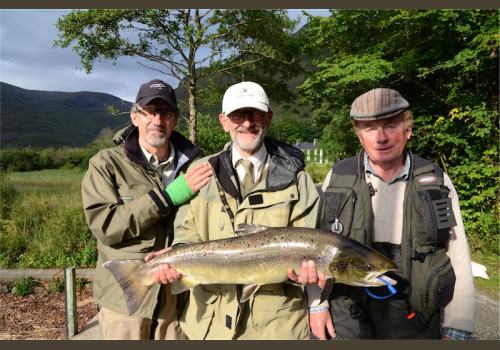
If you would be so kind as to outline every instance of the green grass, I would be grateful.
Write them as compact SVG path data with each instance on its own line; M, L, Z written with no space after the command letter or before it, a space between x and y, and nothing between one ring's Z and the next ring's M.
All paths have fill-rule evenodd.
M76 170L45 170L36 172L12 174L10 183L19 192L16 198L5 204L10 207L0 219L0 267L31 267L40 268L73 266L80 267L94 267L97 257L96 240L87 226L82 205L80 184L84 173Z
M480 278L478 277L474 278L475 286L476 288L491 298L496 300L500 300L500 263L499 256L494 254L486 254L480 251L472 251L471 254L471 259L476 262L485 266L487 270L486 272L489 278L489 279Z
M22 197L31 194L38 194L42 196L74 191L76 187L80 188L81 181L84 175L84 172L78 169L46 169L46 170L27 172L15 172L11 173L11 182Z

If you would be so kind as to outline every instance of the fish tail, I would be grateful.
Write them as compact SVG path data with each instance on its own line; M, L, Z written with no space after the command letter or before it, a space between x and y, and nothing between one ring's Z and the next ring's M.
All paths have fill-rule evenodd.
M148 292L151 287L151 283L147 284L140 278L141 274L137 273L137 269L144 264L144 260L140 259L131 259L127 260L119 260L109 261L103 264L113 275L123 290L130 315L134 314L143 302Z

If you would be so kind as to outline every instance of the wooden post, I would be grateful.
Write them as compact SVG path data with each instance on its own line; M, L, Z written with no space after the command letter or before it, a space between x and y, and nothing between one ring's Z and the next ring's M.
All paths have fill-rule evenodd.
M70 267L65 269L65 276L64 280L65 284L65 296L66 318L66 328L67 340L72 339L73 336L77 334L78 330L77 304L76 291L76 278L75 267Z

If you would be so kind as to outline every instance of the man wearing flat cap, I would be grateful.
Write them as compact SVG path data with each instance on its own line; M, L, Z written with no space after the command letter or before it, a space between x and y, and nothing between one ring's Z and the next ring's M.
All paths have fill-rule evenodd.
M106 261L121 259L141 259L151 252L160 250L171 245L173 240L173 222L179 206L190 199L192 195L208 182L211 170L207 163L201 163L187 171L188 166L203 155L200 149L174 130L178 120L178 111L175 93L171 86L160 80L156 79L141 85L130 114L132 125L118 132L114 137L115 147L103 150L89 160L89 168L82 182L82 194L84 210L89 227L97 239L99 252L93 286L95 303L100 306L99 320L103 339L186 339L178 324L178 296L170 294L170 286L154 285L139 308L133 315L129 315L123 291L111 273L101 265Z
M393 293L385 287L366 288L334 284L328 300L319 305L319 298L309 286L311 332L318 338L351 339L470 339L474 330L474 289L469 252L456 191L447 174L436 164L414 155L406 146L412 132L413 118L408 102L395 90L387 88L376 88L354 99L350 113L355 130L362 146L359 155L335 163L325 179L323 187L324 200L320 212L320 228L347 236L370 246L398 264L398 270L385 273L386 277L398 282Z

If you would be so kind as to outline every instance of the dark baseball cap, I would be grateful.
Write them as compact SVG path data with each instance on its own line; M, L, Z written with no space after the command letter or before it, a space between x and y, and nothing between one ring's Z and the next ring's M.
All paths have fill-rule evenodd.
M171 108L177 108L177 102L175 92L171 86L159 79L155 79L141 85L136 98L136 102L140 107L144 107L154 99L158 98L164 100L168 103Z
M365 120L367 121L386 118L394 116L400 113L409 107L409 103L402 97L398 91L387 88L377 88L372 90L371 90L356 98L352 105L350 112L351 117L357 120Z

